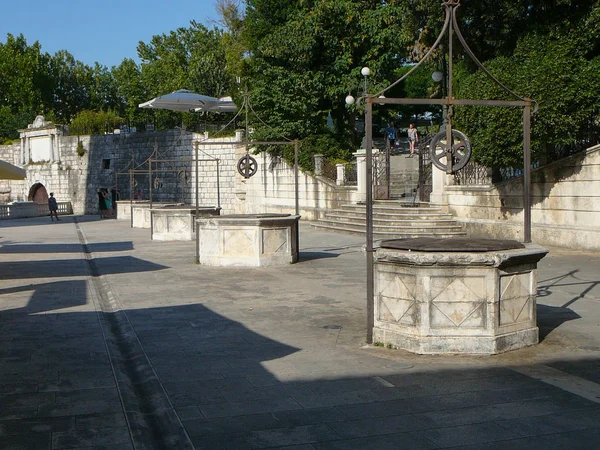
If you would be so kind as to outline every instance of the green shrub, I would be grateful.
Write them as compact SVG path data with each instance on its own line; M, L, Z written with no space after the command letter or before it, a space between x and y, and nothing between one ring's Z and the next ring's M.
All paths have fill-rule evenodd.
M69 133L72 135L82 135L103 134L107 131L117 128L125 121L115 113L111 111L95 111L85 110L78 113L76 117L71 122L69 126Z
M85 155L86 151L83 145L83 142L79 141L78 140L77 147L77 153L79 157L83 157Z

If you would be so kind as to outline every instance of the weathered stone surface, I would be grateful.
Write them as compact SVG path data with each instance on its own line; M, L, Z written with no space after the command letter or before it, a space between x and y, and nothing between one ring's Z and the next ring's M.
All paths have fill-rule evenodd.
M535 313L535 300L537 285L535 276L537 263L547 253L546 249L529 243L525 248L490 252L473 253L421 252L380 248L375 254L375 297L374 340L418 353L471 353L494 354L535 344L539 341Z
M170 205L150 210L152 221L151 227L152 239L157 240L169 241L174 240L191 240L195 239L195 230L194 223L196 219L196 208L188 205ZM220 212L220 208L216 207L198 207L198 217L214 216L218 216Z
M294 216L287 214L261 214L257 215L230 215L199 219L197 223L197 229L199 234L200 264L215 266L237 266L256 267L294 263L298 261L298 223L300 216Z

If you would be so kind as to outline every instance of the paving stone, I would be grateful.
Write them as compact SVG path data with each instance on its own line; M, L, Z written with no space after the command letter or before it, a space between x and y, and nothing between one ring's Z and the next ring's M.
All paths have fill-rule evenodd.
M432 442L424 438L407 433L398 434L355 439L349 439L334 441L324 442L312 444L316 450L371 450L375 449L380 450L395 450L402 449L427 450L437 448Z
M47 406L47 405L40 406L39 411L39 417L52 417L67 416L80 415L101 414L114 413L122 411L122 406L120 402L110 401L88 401L88 402L69 404Z
M76 428L80 430L91 429L108 429L114 427L121 427L128 426L123 411L113 413L105 414L79 415L75 417L76 423Z
M508 430L493 423L480 423L475 424L453 427L438 428L415 432L414 434L432 441L437 447L459 447L465 445L478 444L510 439L518 436Z
M271 414L253 414L226 418L219 418L200 420L185 421L184 425L187 431L190 436L197 436L215 434L237 433L276 428L282 428L281 422Z
M309 425L305 426L250 432L246 439L252 448L261 448L277 446L307 444L334 440L339 438L338 434L326 425Z
M283 427L294 427L306 425L313 425L341 421L345 420L345 416L336 408L317 408L313 409L306 409L290 411L280 411L272 413L273 415Z
M50 433L57 431L68 431L76 428L75 417L57 417L55 418L42 418L10 420L4 420L0 421L0 437L21 434Z
M268 413L272 412L302 409L302 406L292 399L288 398L272 399L247 402L241 402L213 405L204 405L199 408L206 418L238 416L252 414Z
M195 436L191 438L194 446L198 449L225 450L249 450L254 448L246 440L247 433L241 433L233 434L227 433L229 434L219 434Z
M52 433L52 449L81 448L96 446L106 447L118 444L130 444L131 440L128 427L111 427L110 432L106 432L106 430L99 430L91 429L62 432L56 432Z
M495 423L522 437L528 437L546 435L598 427L600 423L600 408L594 410L590 410L559 414L552 414L514 419L500 421L496 421Z
M31 433L29 434L19 434L0 438L0 450L14 450L33 449L38 450L51 449L51 433Z
M339 422L327 424L343 438L359 438L361 437L394 434L405 432L421 430L432 428L433 422L423 418L408 414L396 416L388 416L371 419L365 419Z

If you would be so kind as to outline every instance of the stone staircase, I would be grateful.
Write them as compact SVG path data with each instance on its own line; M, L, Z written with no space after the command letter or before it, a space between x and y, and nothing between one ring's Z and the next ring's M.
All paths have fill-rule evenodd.
M373 233L375 239L409 238L426 237L444 238L448 237L467 236L461 225L456 222L451 214L444 213L441 208L422 203L416 207L405 207L402 201L389 201L375 201L373 208ZM314 228L352 234L366 234L366 206L362 204L348 204L334 210L328 211L322 219L311 223Z

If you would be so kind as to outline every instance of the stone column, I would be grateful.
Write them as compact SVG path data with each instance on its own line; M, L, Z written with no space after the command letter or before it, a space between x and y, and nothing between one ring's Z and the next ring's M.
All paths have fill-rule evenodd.
M446 173L436 167L437 166L432 165L432 191L430 195L430 201L432 204L443 205L447 205L447 198L445 190L446 182Z
M336 180L336 185L341 186L345 185L345 164L336 164L337 173Z
M366 173L366 150L360 149L352 155L355 156L357 161L357 192L359 201L366 202L366 185L365 181Z
M315 154L314 157L314 167L315 167L314 171L315 175L320 176L324 174L325 156L321 154Z

